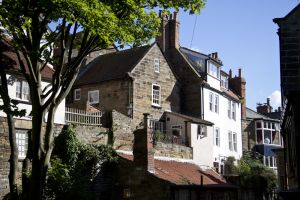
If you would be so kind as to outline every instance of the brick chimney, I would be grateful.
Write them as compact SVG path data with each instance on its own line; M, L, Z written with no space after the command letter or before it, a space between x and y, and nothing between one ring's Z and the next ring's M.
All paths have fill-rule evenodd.
M162 11L159 12L159 16L161 19L161 25L159 29L160 35L156 37L156 41L162 50L164 52L169 49L172 48L179 48L179 38L180 24L178 20L178 13L176 12L173 13L173 15L171 14L168 16L164 16L162 13Z
M258 104L256 108L258 113L264 114L269 113L271 113L273 109L271 105L270 104L270 98L267 98L267 103L262 104Z
M241 108L241 115L242 119L246 119L246 82L244 78L242 73L242 69L240 67L238 71L238 76L232 77L232 72L230 69L229 74L229 81L228 79L229 84L229 88L235 92L240 98L242 107Z
M154 153L152 135L151 129L149 127L149 115L148 113L144 113L144 127L143 129L139 129L134 132L134 141L133 150L134 162L136 166L140 168L145 169L149 172L154 173L155 169L154 168Z

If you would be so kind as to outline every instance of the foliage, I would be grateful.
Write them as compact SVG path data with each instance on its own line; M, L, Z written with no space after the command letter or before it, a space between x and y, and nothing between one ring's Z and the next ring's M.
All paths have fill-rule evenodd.
M257 195L261 196L265 195L267 196L271 191L275 189L277 180L276 181L276 176L272 170L267 167L263 165L260 155L256 153L252 152L244 152L242 157L238 162L237 170L238 174L240 177L240 182L241 186L245 188L249 188L253 189L256 193Z
M51 167L48 173L46 196L47 199L92 199L92 191L91 191L93 180L101 168L102 168L108 165L115 165L118 161L117 155L114 149L110 146L101 145L99 146L93 146L84 144L78 140L74 131L69 127L63 129L62 133L55 139L55 147L53 152L53 156L51 160Z
M236 161L234 157L231 156L227 158L224 163L225 173L225 175L229 176L232 175L236 175L237 173L237 167L235 165L235 161Z
M108 1L98 0L3 0L0 9L0 23L10 35L9 41L16 54L21 73L29 84L32 107L32 173L30 181L30 191L26 191L31 199L42 199L47 172L50 166L50 159L52 154L54 135L53 131L54 117L59 104L65 99L78 75L80 64L85 56L94 51L100 50L117 44L121 47L127 44L137 46L148 42L158 34L159 18L151 9L158 7L165 9L171 8L188 10L192 13L199 13L206 0L191 0L187 1L177 0L114 0ZM42 72L48 64L54 65L55 70L50 83L43 89L42 84ZM43 121L47 115L45 133L42 134ZM55 57L51 57L54 47L58 50Z

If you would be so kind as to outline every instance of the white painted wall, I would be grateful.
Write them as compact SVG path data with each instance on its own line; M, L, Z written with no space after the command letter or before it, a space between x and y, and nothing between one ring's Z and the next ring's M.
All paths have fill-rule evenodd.
M213 167L213 161L212 163L213 154L213 150L212 152L213 146L213 127L207 127L207 136L205 137L197 137L197 130L198 124L189 123L189 125L191 136L191 146L193 149L193 160L197 165Z
M63 100L58 107L55 115L54 122L58 124L64 124L65 122L65 100ZM7 75L7 79L10 80L12 80L8 87L10 98L15 99L16 99L16 86L11 75ZM27 110L26 111L26 113L25 117L22 118L26 119L30 119L29 115L31 111L31 106L30 102L26 103L19 103L18 106L20 110L23 109ZM42 82L42 87L45 88L48 83L46 82ZM6 116L4 112L2 111L0 111L0 116ZM2 100L0 98L0 104L2 104Z
M220 90L220 80L208 74L207 75L207 82L211 87L216 89L219 90Z
M227 114L228 104L228 98L216 92L206 88L203 89L204 97L204 103L203 101L204 109L204 119L213 123L214 123L214 127L218 127L220 131L220 146L213 145L213 161L220 162L224 157L233 156L238 160L242 155L242 148L241 125L241 104L236 102L236 120L230 119ZM219 95L219 113L212 112L209 108L209 92ZM228 130L234 132L237 134L237 152L229 150ZM214 140L214 136L212 140Z

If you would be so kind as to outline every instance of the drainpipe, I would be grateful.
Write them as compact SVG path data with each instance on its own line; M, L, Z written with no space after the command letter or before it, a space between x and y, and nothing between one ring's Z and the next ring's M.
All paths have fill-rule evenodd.
M203 87L203 82L200 87L201 93L201 119L204 119L204 102Z

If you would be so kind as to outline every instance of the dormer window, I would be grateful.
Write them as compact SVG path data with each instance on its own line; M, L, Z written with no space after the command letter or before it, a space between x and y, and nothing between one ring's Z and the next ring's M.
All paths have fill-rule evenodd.
M210 61L208 61L207 64L207 70L208 74L218 79L220 79L220 68L216 65Z
M157 58L155 58L154 61L154 71L157 73L161 72L160 71L160 60Z
M221 86L227 89L228 89L228 78L225 76L221 75Z

